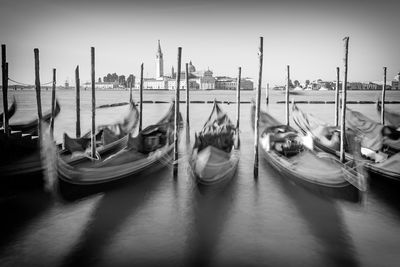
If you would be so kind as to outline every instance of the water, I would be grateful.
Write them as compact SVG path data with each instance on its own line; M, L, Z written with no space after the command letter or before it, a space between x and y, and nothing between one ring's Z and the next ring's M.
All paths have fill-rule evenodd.
M119 186L71 200L55 198L39 189L0 199L1 218L0 223L0 266L247 266L398 266L400 259L398 248L400 241L400 212L398 187L372 180L370 190L359 199L350 199L322 193L316 188L305 188L292 182L271 168L263 158L260 162L259 179L253 179L253 133L250 126L250 104L243 104L241 111L241 156L237 173L229 183L223 187L205 189L199 188L188 174L187 156L185 142L181 142L179 173L177 179L172 178L172 169L167 167L155 173L133 177ZM64 131L74 136L75 128L74 91L57 91L61 112L55 122L55 137L60 142ZM36 114L34 91L10 91L21 104L12 122L25 120ZM212 104L194 104L190 106L192 140L195 131L200 130L211 109ZM155 122L168 110L169 104L144 104L144 126ZM127 101L129 93L125 91L97 91L97 105ZM310 112L329 122L334 122L333 105L316 105L300 105L305 111ZM193 100L222 100L235 101L235 92L192 92ZM127 106L97 110L97 121L103 123L115 121L126 111ZM90 128L90 92L82 91L82 133ZM285 98L281 92L272 92L269 110L279 120L284 121L284 105L274 103ZM295 96L298 100L333 100L333 92L310 92ZM375 100L379 92L350 92L348 100ZM145 92L144 100L171 100L173 92ZM378 120L374 105L349 105L350 107ZM50 107L50 91L42 91L44 110ZM222 108L235 120L236 106L223 104ZM389 100L400 100L400 92L387 92ZM254 92L244 92L241 100L250 100ZM388 105L389 108L400 110L399 105ZM185 107L182 103L181 108L184 116ZM133 99L139 99L136 91Z

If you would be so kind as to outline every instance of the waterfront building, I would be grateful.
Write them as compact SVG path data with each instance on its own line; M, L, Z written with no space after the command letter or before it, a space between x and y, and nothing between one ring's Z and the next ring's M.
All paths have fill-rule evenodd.
M392 87L391 85L392 90L400 90L400 71L394 78L392 81Z
M217 77L216 81L215 82L215 89L226 90L236 90L237 84L237 79L235 78L227 77L223 76L221 77ZM254 89L254 85L253 81L248 78L243 78L245 79L241 79L240 88L242 90L252 90Z
M118 88L118 83L116 82L96 82L95 84L95 88L98 89L111 89ZM91 88L91 82L87 82L83 84L83 88Z

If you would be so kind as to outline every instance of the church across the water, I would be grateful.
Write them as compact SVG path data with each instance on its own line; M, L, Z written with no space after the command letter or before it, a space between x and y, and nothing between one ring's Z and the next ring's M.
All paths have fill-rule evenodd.
M155 78L143 78L143 89L164 90L172 90L176 89L176 77L177 73L175 72L174 67L171 67L171 72L168 76L164 74L164 60L160 42L158 39L158 45L156 53L156 62ZM188 67L189 77L189 88L193 90L199 90L228 89L228 87L220 86L224 83L218 81L218 78L213 76L213 72L209 69L199 72L190 60ZM187 87L186 80L185 63L182 63L180 77L180 89L186 89ZM253 82L248 79L243 79L241 83L243 89L253 89ZM230 82L231 87L229 89L236 87L236 79L232 78L231 77ZM135 88L140 88L140 79L136 79Z

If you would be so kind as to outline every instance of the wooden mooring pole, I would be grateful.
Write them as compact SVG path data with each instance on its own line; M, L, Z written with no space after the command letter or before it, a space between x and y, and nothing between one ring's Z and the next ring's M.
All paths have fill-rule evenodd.
M96 136L95 111L96 102L95 95L95 48L91 46L91 79L92 99L92 118L91 137L91 155L92 159L96 159Z
M53 138L54 135L54 126L55 114L56 90L56 70L57 69L53 68L53 75L52 88L51 105L51 118L50 129L50 133Z
M263 37L260 37L259 56L259 68L258 83L256 99L256 104L255 121L254 130L255 128L254 143L254 168L253 173L255 178L259 177L258 176L259 153L259 148L258 150L259 142L259 123L260 109L260 105L262 77L263 54Z
M6 45L2 43L1 47L2 59L2 82L3 102L3 111L4 109L3 116L3 123L4 131L7 136L9 136L9 128L8 121L9 123L8 106L8 66L6 71Z
M383 67L383 75L384 75L382 91L382 95L381 100L382 98L381 105L381 124L384 125L385 125L385 119L384 115L385 109L385 98L386 84L387 80L386 79L387 71L387 67Z
M174 155L173 172L174 176L176 176L178 171L178 146L179 124L179 97L180 83L181 63L181 58L182 48L178 46L177 67L176 84L175 105L175 119L174 124L175 128L174 135Z
M142 126L143 112L143 71L144 65L142 62L141 66L140 77L139 98L139 102L140 106L139 111L139 132L143 131L142 130Z
M348 53L349 41L349 37L346 37L342 40L344 40L344 78L342 88L342 102L341 117L340 138L340 160L343 164L345 161L345 149L344 144L345 146L346 131L345 133L346 122L345 115L346 117L346 112L347 90L347 84L348 62Z
M36 98L37 102L38 122L38 133L39 139L40 141L41 131L42 111L41 106L41 88L40 79L39 60L39 49L37 48L34 49L35 70L35 82Z
M189 107L190 103L190 95L189 97L190 91L190 87L189 74L190 76L189 69L189 64L187 63L185 64L186 78L186 143L189 144L190 144L190 111Z
M269 103L269 83L267 83L266 88L266 104L268 107Z
M340 69L338 66L336 69L336 80L335 97L335 126L338 127L339 125L339 96L340 78Z
M79 65L78 65L75 70L75 74L76 90L76 138L80 138L81 134L80 117L80 84L79 69Z
M236 141L235 139L236 144L235 145L237 149L239 145L239 136L240 132L239 128L240 124L240 96L241 78L241 67L238 67L238 76L237 81L236 96L236 100L237 106L236 104L237 109L236 124Z
M287 84L285 94L285 111L286 125L289 125L289 96L290 78L290 67L291 66L287 65Z
M129 96L129 102L130 104L133 100L132 93L133 82L131 79L130 81Z

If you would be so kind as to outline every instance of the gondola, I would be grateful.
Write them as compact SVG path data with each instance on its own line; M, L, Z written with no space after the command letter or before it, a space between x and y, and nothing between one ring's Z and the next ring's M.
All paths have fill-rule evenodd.
M341 163L334 157L326 153L318 153L311 149L312 144L309 144L308 137L299 134L295 129L288 125L284 125L265 112L261 110L259 119L261 132L260 139L260 146L263 156L271 166L286 177L298 183L309 186L310 184L329 189L343 189L353 185L363 192L366 188L362 181L364 177L353 169ZM252 125L254 125L255 106L253 102L252 109Z
M14 123L9 125L10 129L13 131L19 131L23 133L24 134L36 135L39 133L37 132L38 126L38 120L39 119L35 118L33 119L23 123ZM51 110L50 110L43 114L42 119L45 122L50 122L52 114ZM56 101L55 110L55 116L59 115L60 110L60 106L58 102L59 101Z
M42 169L40 157L39 140L37 133L38 121L36 119L27 123L17 125L12 123L10 126L11 131L15 131L9 136L7 136L2 133L0 136L0 143L1 151L7 153L0 153L0 172L4 178L9 183L8 179L17 179L14 177L23 176L35 176L40 175ZM51 119L51 111L43 115L43 120L47 122ZM56 103L56 115L60 112L60 107L57 100Z
M78 162L70 163L62 157L56 155L56 165L58 176L61 182L78 186L90 186L114 182L138 174L147 170L155 170L169 164L172 160L174 127L174 104L172 104L168 112L159 122L144 129L135 138L128 134L123 148L115 153L105 158L98 159L94 160L90 158ZM181 115L179 120L182 121Z
M17 108L16 100L14 96L13 99L12 103L10 107L8 107L8 115L9 119L13 116ZM2 112L0 115L0 127L4 126L3 125L3 116L4 116Z
M396 181L400 181L400 154L397 149L399 141L394 141L384 140L380 134L383 126L369 119L360 113L347 109L346 116L346 130L345 157L346 161L354 161L353 150L354 145L352 141L357 134L364 136L362 141L361 146L369 147L375 150L380 150L386 154L388 158L378 163L364 156L360 161L363 163L364 167L370 174ZM326 125L311 115L303 112L295 105L293 105L293 119L298 127L304 134L308 133L312 135L315 145L321 150L336 156L340 157L339 147L340 141L330 142L338 134L338 127ZM383 151L379 144L383 142Z
M138 124L139 113L134 102L131 101L128 113L123 119L122 121L111 125L103 125L98 127L96 133L96 146L100 156L104 156L107 153L113 153L124 147L128 139L128 133L133 133ZM64 132L64 149L59 153L65 158L70 157L73 153L76 159L80 155L84 155L85 151L90 148L91 137L90 136L91 132L89 131L80 138L71 138Z
M225 112L220 108L216 101L214 101L213 109L208 119L204 125L202 131L195 135L195 143L191 154L190 163L192 173L200 184L207 185L217 184L230 179L236 171L239 159L238 136L236 129Z
M385 107L384 118L385 118L385 122L394 127L398 129L400 128L400 113L389 110ZM378 100L376 105L377 111L380 117L381 111L381 104L379 100Z

